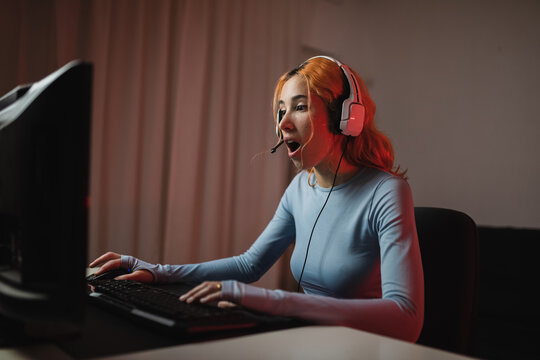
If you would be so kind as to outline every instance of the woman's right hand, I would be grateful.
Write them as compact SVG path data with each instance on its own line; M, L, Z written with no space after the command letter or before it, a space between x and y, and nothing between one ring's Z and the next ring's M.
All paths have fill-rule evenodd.
M108 271L110 271L121 267L121 255L113 252L107 252L99 257L89 264L89 267L94 268L92 267L100 266L100 268L96 271L95 275L99 275ZM147 270L137 270L128 274L122 275L115 278L117 280L131 280L140 282L144 282L148 283L153 281L153 275Z

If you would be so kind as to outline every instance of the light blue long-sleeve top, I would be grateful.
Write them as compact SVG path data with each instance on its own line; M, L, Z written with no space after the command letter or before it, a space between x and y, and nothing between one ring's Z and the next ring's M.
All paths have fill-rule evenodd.
M222 280L222 297L252 309L272 314L304 318L323 324L343 325L415 342L422 328L424 309L423 274L415 224L411 191L406 181L381 170L364 167L350 180L334 187L315 227L315 221L331 189L308 185L307 172L300 172L288 186L270 223L250 248L242 255L197 264L177 265L149 264L129 256L122 256L122 266L151 271L156 282ZM303 266L308 242L313 229L313 233L301 284L305 294L259 288L245 284L258 280L277 260L291 243L296 242L290 263L293 275L298 281Z

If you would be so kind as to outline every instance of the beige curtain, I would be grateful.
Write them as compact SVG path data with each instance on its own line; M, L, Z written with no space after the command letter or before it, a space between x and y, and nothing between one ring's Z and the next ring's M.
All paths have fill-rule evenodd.
M8 21L17 40L12 42L13 51L2 54L2 72L15 70L17 74L1 74L9 85L38 79L74 58L84 58L94 62L94 73L89 258L108 250L135 255L152 262L180 263L195 262L238 254L248 248L271 218L287 182L287 161L283 153L270 156L267 151L275 142L271 105L273 88L279 75L298 62L299 13L295 1L280 0L248 1L201 0L183 1L97 1L52 0L48 1L2 1L2 20ZM266 286L277 286L277 275L275 271L260 284Z

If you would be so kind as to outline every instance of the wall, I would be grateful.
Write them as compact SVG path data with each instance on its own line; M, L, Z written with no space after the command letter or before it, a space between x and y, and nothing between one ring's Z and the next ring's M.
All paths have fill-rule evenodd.
M318 51L335 55L354 68L364 77L377 106L377 121L394 143L398 163L408 169L409 180L417 206L434 206L458 209L471 215L479 225L540 228L540 142L536 139L540 133L540 108L537 104L540 92L540 2L531 0L465 1L416 0L412 1L387 0L375 1L333 0L305 1L308 14L301 40L308 52Z

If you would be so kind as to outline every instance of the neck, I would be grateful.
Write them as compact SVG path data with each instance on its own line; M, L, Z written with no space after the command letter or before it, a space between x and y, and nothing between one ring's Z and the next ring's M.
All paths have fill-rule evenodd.
M332 186L335 176L335 181L334 185L339 185L348 181L359 171L358 167L353 165L348 162L343 158L339 167L339 171L336 177L336 170L338 166L339 160L332 163L330 166L326 165L317 166L313 169L316 177L317 183L320 187L329 188Z

